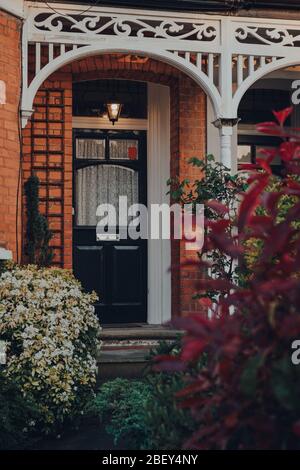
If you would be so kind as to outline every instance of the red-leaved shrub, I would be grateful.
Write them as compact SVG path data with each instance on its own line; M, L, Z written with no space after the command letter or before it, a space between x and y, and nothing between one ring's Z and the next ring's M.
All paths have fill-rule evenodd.
M293 109L289 108L275 114L277 122L264 123L258 126L259 130L268 134L282 137L283 141L278 150L285 165L285 170L280 191L266 191L272 177L270 165L277 152L269 152L264 160L258 162L262 170L255 170L249 178L250 187L242 198L237 218L234 222L225 216L222 220L208 221L209 229L204 251L218 249L226 255L237 258L241 272L246 264L244 247L246 242L252 238L263 240L262 249L246 283L237 284L225 279L204 278L195 285L195 291L215 290L220 293L217 304L211 305L212 319L197 314L175 320L174 325L187 331L182 340L182 351L180 357L158 357L159 368L163 370L182 370L206 356L206 366L191 376L186 386L178 395L179 406L188 407L199 424L197 432L188 437L183 447L202 449L273 449L300 448L300 365L294 365L291 358L293 341L300 338L300 239L297 227L300 217L300 139L296 129L288 130L283 125ZM284 195L295 195L294 203L287 213L283 221L278 221L278 201ZM226 209L219 202L213 207L222 214L226 214ZM228 237L229 229L235 236Z

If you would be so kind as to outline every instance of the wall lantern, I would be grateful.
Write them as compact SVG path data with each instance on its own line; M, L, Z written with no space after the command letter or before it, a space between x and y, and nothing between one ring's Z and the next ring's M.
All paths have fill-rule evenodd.
M113 103L107 103L108 118L112 122L113 126L118 120L119 119L122 107L122 104L115 102Z

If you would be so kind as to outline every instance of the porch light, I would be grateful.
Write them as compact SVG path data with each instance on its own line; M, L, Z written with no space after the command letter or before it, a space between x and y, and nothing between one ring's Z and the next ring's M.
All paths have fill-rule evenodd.
M122 104L115 102L113 103L107 103L108 118L112 122L113 126L118 120L119 119L122 107Z

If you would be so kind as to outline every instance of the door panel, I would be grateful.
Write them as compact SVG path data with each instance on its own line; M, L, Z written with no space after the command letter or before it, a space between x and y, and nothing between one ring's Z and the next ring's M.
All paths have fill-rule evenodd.
M112 302L114 305L121 304L131 304L142 305L142 296L141 281L143 276L142 269L143 267L141 261L143 257L141 252L142 248L138 246L113 246L113 262L115 275L113 281Z
M100 300L95 306L101 323L107 324L137 322L146 322L147 318L147 240L119 239L108 237L107 241L96 239L96 224L100 219L95 215L98 204L114 204L118 221L118 196L128 196L128 206L135 203L147 204L146 169L147 165L146 144L146 131L131 132L74 130L74 158L73 197L75 208L73 223L73 244L74 272L87 291L96 290ZM116 227L109 227L113 234L121 235L123 228L116 223Z
M74 251L74 257L73 261L74 265L74 274L81 281L84 288L87 292L95 291L100 293L101 291L103 296L105 293L105 283L104 254L104 246L80 246L79 244L75 244ZM104 300L102 297L102 303Z

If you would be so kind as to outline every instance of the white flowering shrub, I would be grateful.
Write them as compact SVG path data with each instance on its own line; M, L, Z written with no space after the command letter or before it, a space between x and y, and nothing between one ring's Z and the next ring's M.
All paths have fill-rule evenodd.
M41 268L34 266L14 267L0 275L0 339L7 341L7 363L5 367L5 374L20 386L24 394L31 397L38 404L41 414L41 422L46 430L70 417L80 414L88 399L92 396L96 378L96 351L99 345L99 323L94 311L93 304L97 298L96 294L87 294L83 292L81 285L70 272L61 269Z

